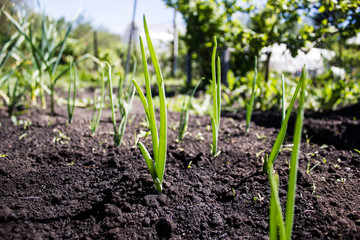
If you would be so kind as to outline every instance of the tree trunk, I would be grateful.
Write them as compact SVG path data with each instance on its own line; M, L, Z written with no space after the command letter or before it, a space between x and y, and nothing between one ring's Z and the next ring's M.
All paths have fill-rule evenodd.
M93 39L94 51L94 55L97 59L98 57L98 44L97 35L97 31L94 31L93 34ZM93 68L96 72L98 69L98 65L95 61L94 63L94 67Z
M221 74L221 81L224 85L228 87L227 75L230 67L230 49L228 47L224 47L222 51L221 62L222 67Z
M186 63L187 77L187 86L191 86L192 76L192 69L191 64L192 60L191 59L192 51L190 48L187 53Z
M269 79L270 69L270 60L272 52L271 51L267 53L266 52L267 58L265 62L265 82L267 83Z
M133 34L135 26L135 16L136 12L137 0L134 0L133 12L131 25L130 30L129 40L128 45L127 54L125 70L125 77L126 79L126 75L129 73L130 63L131 47Z
M174 37L172 44L172 64L171 69L172 69L171 73L172 77L175 77L177 69L177 64L178 46L178 36L177 31L176 18L176 14L177 10L175 8L174 12L173 29L173 39Z

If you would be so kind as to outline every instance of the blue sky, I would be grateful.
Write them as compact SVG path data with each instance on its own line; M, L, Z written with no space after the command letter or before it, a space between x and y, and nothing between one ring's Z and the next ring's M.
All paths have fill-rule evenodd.
M83 14L87 19L91 21L92 25L96 28L101 26L106 28L111 32L123 35L132 18L134 0L40 0L40 3L45 6L45 10L52 18L59 18L63 16L68 20L71 20L78 13ZM164 2L161 0L137 0L136 19L135 21L142 30L142 15L145 13L150 30L161 31L165 31L172 28L174 10L165 6ZM179 26L183 21L181 15L177 13L177 22ZM34 0L35 11L39 11L35 0Z

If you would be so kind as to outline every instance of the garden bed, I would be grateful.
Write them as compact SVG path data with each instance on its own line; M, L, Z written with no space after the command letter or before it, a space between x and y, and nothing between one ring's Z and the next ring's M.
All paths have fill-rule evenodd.
M154 239L158 238L185 239L268 239L269 185L267 175L262 172L262 158L265 152L269 153L278 131L275 125L262 124L271 114L273 122L277 121L273 114L256 112L253 118L258 125L253 124L249 134L245 134L245 120L241 114L230 117L222 117L219 138L220 155L216 158L210 156L211 125L209 116L190 116L188 133L182 143L176 142L179 113L169 112L168 152L163 193L157 194L145 162L138 148L133 147L136 133L145 128L141 124L145 119L140 103L136 103L124 137L125 146L115 147L112 141L110 111L105 111L96 135L92 136L88 127L92 111L82 108L76 109L74 124L67 125L67 114L64 107L57 107L57 116L50 116L48 112L38 109L28 110L17 118L24 120L22 125L15 125L4 110L0 110L0 203L0 239ZM293 239L360 239L360 154L346 143L356 144L350 139L342 138L342 143L331 142L338 134L329 132L325 137L331 141L320 142L318 135L314 137L315 141L303 139L300 156ZM280 178L280 197L283 204L286 197L288 163L291 152L285 147L276 160L275 168ZM305 130L324 137L323 131L332 127L329 117L306 115ZM341 131L353 133L360 130L359 121L352 117L345 121L355 124L351 130L347 124L341 125ZM143 143L150 147L150 136ZM31 126L25 126L24 121L31 121ZM343 119L347 116L337 115Z

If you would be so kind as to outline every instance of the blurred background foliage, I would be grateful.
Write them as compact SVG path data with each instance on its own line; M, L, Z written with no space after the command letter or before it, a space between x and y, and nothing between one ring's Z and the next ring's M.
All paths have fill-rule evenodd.
M209 0L163 0L164 4L180 13L186 25L186 30L179 36L177 64L178 70L175 76L171 74L173 57L171 53L172 43L163 43L165 51L158 51L158 56L169 87L169 96L187 92L200 78L205 78L200 91L205 94L211 75L210 63L213 36L217 36L220 57L227 49L230 53L226 82L224 80L223 103L230 110L243 108L249 96L249 90L252 82L255 56L263 56L260 66L256 107L264 110L281 107L281 94L280 73L273 71L270 66L272 54L270 47L276 44L284 44L294 58L301 51L306 52L315 47L333 50L336 54L330 61L324 61L325 72L311 77L307 107L316 110L327 111L335 108L336 106L359 102L360 52L360 44L352 43L348 44L348 40L360 34L360 0L341 1L321 0L317 1L303 0L269 0L265 1ZM25 0L1 0L0 29L1 54L10 53L8 57L0 59L0 97L4 106L13 100L26 103L27 99L24 89L31 89L37 97L46 90L47 80L45 76L44 86L32 89L30 78L37 78L34 74L34 64L29 47L19 36L13 36L18 31L2 11L8 12L15 20L21 22L24 18L31 25L35 38L39 39L42 21L42 15L30 9ZM89 53L101 60L109 62L113 68L115 84L123 77L127 52L127 41L103 27L95 28L91 21L80 15L73 23L72 31L67 39L60 63L60 69L65 69L70 63ZM85 86L96 85L100 76L98 68L93 62L85 61L78 65L79 79ZM287 91L291 92L296 83L298 76L285 72ZM59 38L65 34L63 26L70 24L63 18L55 20ZM141 62L138 45L131 52L139 64ZM66 87L68 82L68 73L59 82L59 87ZM142 65L138 64L136 78L142 81ZM191 76L194 81L188 78L186 73L189 63L192 69ZM344 70L344 74L338 75L338 69ZM131 59L131 67L135 60ZM46 21L52 21L47 16Z

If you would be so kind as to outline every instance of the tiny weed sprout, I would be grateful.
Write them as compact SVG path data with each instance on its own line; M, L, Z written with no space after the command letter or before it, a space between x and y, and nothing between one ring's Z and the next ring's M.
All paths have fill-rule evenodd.
M191 107L192 103L192 100L195 94L195 93L201 82L201 80L200 80L195 87L192 92L191 96L190 96L188 101L186 101L188 98L188 96L185 97L182 107L180 118L179 131L178 136L178 140L181 141L182 141L184 137L187 130L189 118L189 111Z
M320 163L320 161L317 162L314 166L310 168L310 159L311 161L310 157L308 161L306 173L309 174L311 174L312 170L314 170Z
M276 138L273 146L268 159L266 160L268 161L264 161L265 166L263 168L266 173L269 168L269 166L273 164L277 156L280 151L282 144L285 138L288 122L290 118L291 112L301 87L305 81L306 79L305 69L304 67L301 76L291 100L289 107L288 107L284 121L283 121L279 132Z
M292 154L291 152L290 166L288 183L286 207L285 222L283 216L279 198L279 193L278 184L279 186L278 176L274 172L273 166L273 162L269 161L268 172L269 181L271 189L269 221L270 239L278 239L278 232L281 240L285 240L291 239L291 235L292 231L294 215L295 206L295 202L296 184L298 169L298 161L300 149L302 132L304 113L305 92L306 86L306 77L305 66L303 67L301 78L301 90L300 94L299 107L297 113L294 132Z
M255 56L254 76L252 88L251 93L250 101L247 103L246 104L246 132L248 133L250 129L250 123L253 109L255 97L256 84L257 80L257 73L258 75L257 64L258 66L257 56Z
M137 82L134 79L133 82L138 92L146 114L150 129L152 138L153 158L151 156L145 146L139 141L139 147L144 157L152 178L153 178L158 193L161 193L163 189L163 181L165 169L167 146L167 117L166 102L164 82L159 64L155 53L146 22L145 15L143 17L145 34L150 54L155 70L159 92L160 108L160 127L159 136L156 122L153 101L151 91L150 80L145 51L142 39L140 36L140 43L146 88L146 98Z
M214 45L212 55L211 65L212 73L212 79L211 88L213 100L213 110L211 114L212 130L212 136L211 153L213 157L217 157L220 153L221 152L217 150L218 142L218 134L220 126L221 101L221 76L220 59L218 56L217 61L217 69L216 66L216 56L217 44L216 37L214 37Z

